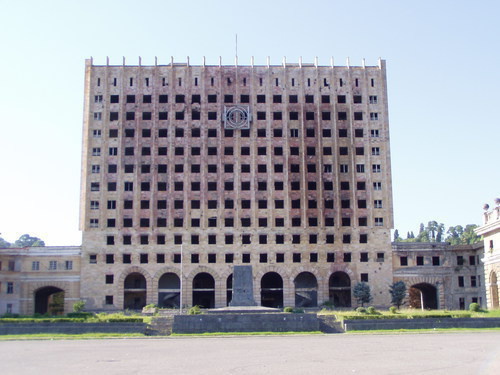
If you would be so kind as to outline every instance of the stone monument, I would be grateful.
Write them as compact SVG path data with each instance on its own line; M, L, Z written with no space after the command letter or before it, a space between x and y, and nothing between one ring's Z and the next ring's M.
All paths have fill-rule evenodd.
M253 292L253 284L252 265L238 265L233 267L233 284L232 299L230 303L230 307L241 306L255 306L257 305L254 299Z

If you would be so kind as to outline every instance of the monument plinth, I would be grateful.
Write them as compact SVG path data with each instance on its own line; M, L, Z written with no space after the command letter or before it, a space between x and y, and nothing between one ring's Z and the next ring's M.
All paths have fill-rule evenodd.
M233 284L232 299L229 305L232 307L256 306L257 304L254 299L253 292L253 284L252 265L238 265L233 267Z

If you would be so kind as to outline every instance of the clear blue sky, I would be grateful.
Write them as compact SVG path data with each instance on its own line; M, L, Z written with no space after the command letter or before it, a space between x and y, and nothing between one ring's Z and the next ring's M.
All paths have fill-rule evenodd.
M93 56L96 64L105 63L106 56L119 65L123 55L133 64L142 56L143 64L152 64L156 55L162 63L168 63L171 55L179 62L190 56L191 64L199 64L206 55L207 63L216 64L220 55L226 65L234 62L236 32L240 64L248 64L254 55L256 64L264 64L269 55L273 64L279 64L285 55L288 62L297 62L300 55L306 63L318 56L320 64L328 65L331 55L340 66L350 57L351 65L360 65L362 57L373 66L379 57L387 60L392 157L395 225L402 234L418 229L419 223L434 220L450 225L480 223L483 203L500 196L499 151L500 21L500 1L425 0L413 2L401 1L332 0L174 1L167 0L71 1L0 0L0 72L0 173L0 234L11 242L25 232L43 238L48 245L79 245L82 237L78 230L84 59Z

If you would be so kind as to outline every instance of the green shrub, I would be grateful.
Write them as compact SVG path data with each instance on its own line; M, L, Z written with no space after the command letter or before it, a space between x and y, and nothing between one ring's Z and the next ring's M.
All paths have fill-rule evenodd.
M149 309L158 308L158 306L156 304L152 303L153 304L149 304L143 307L145 308L142 309Z
M475 312L479 312L480 310L480 305L477 303L471 303L469 306L469 311Z
M300 313L304 313L304 309L298 308L296 309L295 310L294 308L293 313L298 313L296 314Z
M283 311L283 312L288 313L293 313L294 311L295 310L291 307L288 306L284 308Z
M114 323L123 323L127 322L134 323L141 323L144 321L142 317L126 317L122 318L110 318L106 320L105 321L105 322Z
M73 312L77 313L82 312L85 306L85 301L81 300L76 302L73 305Z
M376 307L371 306L367 308L367 313L372 315L377 313L376 309L374 308Z
M397 312L397 308L395 306L391 306L389 309L390 313L392 314L396 314Z
M188 310L188 315L197 315L202 313L200 307L197 305L196 305L192 307Z
M367 309L363 307L359 307L354 310L358 313L364 314L368 311L365 310Z
M88 312L72 312L65 315L69 318L89 318L93 316L95 314Z
M19 314L7 313L5 313L5 314L0 317L3 318L19 318L20 316Z
M332 301L328 300L327 300L323 302L321 306L325 308L325 309L332 310L334 306L333 305Z

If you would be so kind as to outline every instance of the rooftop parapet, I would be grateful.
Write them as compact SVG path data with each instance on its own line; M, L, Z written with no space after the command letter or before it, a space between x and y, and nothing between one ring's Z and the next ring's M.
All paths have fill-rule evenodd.
M487 204L484 205L483 208L485 211L483 215L483 220L485 225L490 224L496 221L500 221L500 198L495 198L495 203L496 207L490 210L490 206Z

